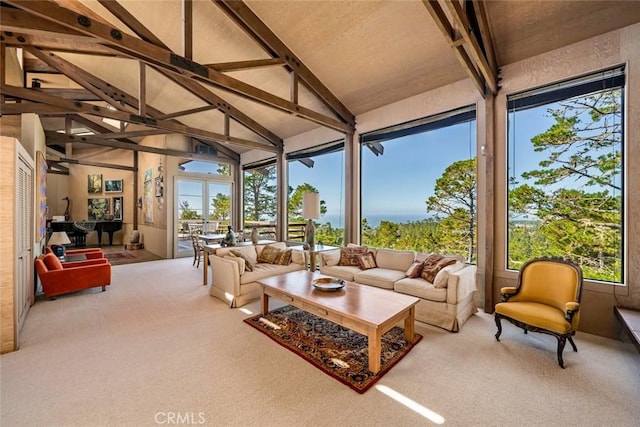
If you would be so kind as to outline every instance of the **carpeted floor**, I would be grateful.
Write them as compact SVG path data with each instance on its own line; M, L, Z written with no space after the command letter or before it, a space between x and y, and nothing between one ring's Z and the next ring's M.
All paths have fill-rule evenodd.
M276 342L309 362L321 370L359 393L364 393L397 363L423 338L417 333L414 343L408 343L404 337L404 330L396 326L382 336L381 369L376 375L368 370L368 342L365 336L292 306L286 306L269 312L266 316L258 315L244 320L248 324L267 335Z

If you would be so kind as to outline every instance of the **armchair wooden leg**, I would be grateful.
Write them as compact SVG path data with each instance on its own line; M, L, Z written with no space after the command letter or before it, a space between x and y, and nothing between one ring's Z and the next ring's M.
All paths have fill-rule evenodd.
M564 369L564 364L563 360L562 355L566 342L566 337L564 336L559 336L558 338L557 336L558 342L558 347L557 352L558 362L560 366L560 367Z
M578 351L576 346L571 336L569 336L568 339L575 353L576 352Z
M501 320L498 314L496 313L494 316L495 321L497 328L497 332L495 335L497 341L500 341L499 338L501 334L502 330L501 324Z

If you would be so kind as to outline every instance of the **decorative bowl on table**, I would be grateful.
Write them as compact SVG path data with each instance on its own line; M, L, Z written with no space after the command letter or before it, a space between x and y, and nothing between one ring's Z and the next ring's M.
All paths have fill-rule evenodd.
M329 277L320 277L312 280L312 284L315 289L323 291L335 291L341 289L345 286L345 281L342 279L333 278Z

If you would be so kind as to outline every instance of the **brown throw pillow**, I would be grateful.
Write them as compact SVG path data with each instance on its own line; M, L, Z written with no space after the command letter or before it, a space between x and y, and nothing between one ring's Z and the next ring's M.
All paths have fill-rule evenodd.
M280 251L279 249L272 246L266 245L258 256L257 261L259 263L266 263L273 264L277 256L279 255Z
M368 252L368 248L363 246L361 247L345 247L341 248L340 259L338 263L339 266L359 266L358 255L365 254Z
M374 255L372 252L368 252L365 254L359 254L358 257L359 266L361 270L367 270L372 268L376 268L377 266Z
M452 264L456 262L456 258L452 257L446 257L437 254L433 254L426 258L423 264L421 275L422 278L431 283L434 283L435 278L437 274L440 270L448 265Z
M286 250L282 250L278 249L278 253L273 263L273 264L282 265L289 265L291 261L292 254L292 250L290 249Z
M253 271L255 265L251 259L240 251L238 250L231 250L231 252L230 253L245 260L245 269L248 271Z
M421 274L423 267L423 262L417 261L416 261L412 263L412 264L409 268L406 273L407 278L417 278L421 276Z

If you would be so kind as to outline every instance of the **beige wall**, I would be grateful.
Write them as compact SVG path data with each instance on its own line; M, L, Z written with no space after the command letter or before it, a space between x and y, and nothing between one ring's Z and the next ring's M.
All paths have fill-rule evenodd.
M495 187L496 191L495 208L496 215L495 232L495 255L494 262L495 276L494 297L497 302L501 286L515 286L516 273L505 269L506 223L506 185L506 97L512 93L600 70L612 66L626 63L627 83L625 103L626 109L626 149L625 153L626 167L625 198L627 213L625 238L627 245L625 259L627 267L626 286L614 286L586 280L583 297L580 330L599 335L615 337L617 333L617 322L613 314L613 306L617 304L640 308L640 170L633 166L640 162L640 68L640 50L637 45L640 38L640 23L621 30L612 32L507 66L502 67L502 89L496 99Z

